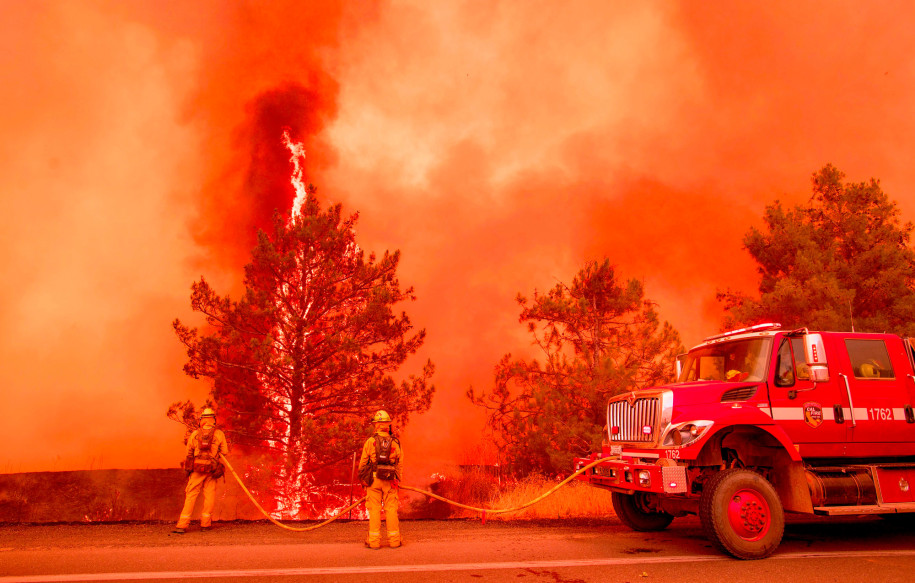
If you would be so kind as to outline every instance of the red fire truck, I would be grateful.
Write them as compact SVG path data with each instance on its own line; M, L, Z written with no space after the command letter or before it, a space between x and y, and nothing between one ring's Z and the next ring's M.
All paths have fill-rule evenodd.
M709 539L724 552L741 559L758 559L774 553L784 532L784 512L833 516L875 514L890 518L915 518L915 501L915 341L888 334L783 330L779 324L765 324L710 337L678 359L678 379L674 384L631 392L609 400L605 440L601 453L576 461L578 468L598 460L605 460L578 478L611 491L614 508L621 521L637 531L664 530L677 515L697 514Z

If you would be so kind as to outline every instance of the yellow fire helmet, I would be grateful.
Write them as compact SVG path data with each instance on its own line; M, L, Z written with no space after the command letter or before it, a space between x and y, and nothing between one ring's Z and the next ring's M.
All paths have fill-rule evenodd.
M392 419L390 415L384 410L380 410L375 413L372 419L372 423L391 423Z
M211 408L205 408L203 412L201 413L200 417L201 419L205 417L211 417L215 419L216 415L214 410Z

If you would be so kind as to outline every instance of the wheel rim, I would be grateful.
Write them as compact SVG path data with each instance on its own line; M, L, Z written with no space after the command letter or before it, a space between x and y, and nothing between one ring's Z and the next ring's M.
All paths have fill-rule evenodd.
M741 489L733 494L729 502L727 515L734 532L741 538L748 541L755 541L764 537L769 530L771 523L771 514L768 503L760 493L751 489Z

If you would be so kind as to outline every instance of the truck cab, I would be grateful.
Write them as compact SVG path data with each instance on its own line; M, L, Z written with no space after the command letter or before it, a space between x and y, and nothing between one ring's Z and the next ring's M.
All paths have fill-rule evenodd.
M777 324L765 324L709 337L680 358L676 383L619 395L608 402L605 442L601 452L576 461L579 469L586 468L578 478L613 492L614 508L622 521L636 530L664 529L676 515L698 514L708 537L722 550L738 558L763 558L776 550L784 529L784 511L826 515L859 514L896 515L915 511L915 343L894 335L786 330Z

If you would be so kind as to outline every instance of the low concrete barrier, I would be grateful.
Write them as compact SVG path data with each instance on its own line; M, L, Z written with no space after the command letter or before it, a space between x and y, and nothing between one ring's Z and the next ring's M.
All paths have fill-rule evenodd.
M98 522L119 521L176 521L183 505L186 474L182 469L150 469L146 470L99 470L0 474L0 523ZM217 486L217 498L214 514L214 520L258 519L263 517L246 497L230 475L227 480L219 479ZM199 518L202 494L198 499L194 517Z

